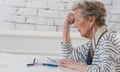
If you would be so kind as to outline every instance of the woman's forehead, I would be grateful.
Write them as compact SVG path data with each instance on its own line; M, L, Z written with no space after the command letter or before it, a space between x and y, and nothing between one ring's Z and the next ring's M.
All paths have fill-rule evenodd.
M76 13L77 13L81 14L82 10L83 9L77 9L73 11Z
M80 9L76 9L75 12L75 16L82 16L82 10Z

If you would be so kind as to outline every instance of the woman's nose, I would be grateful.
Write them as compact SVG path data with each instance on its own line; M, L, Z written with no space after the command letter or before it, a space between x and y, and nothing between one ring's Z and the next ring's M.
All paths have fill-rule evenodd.
M77 28L77 24L75 23L74 22L74 27Z

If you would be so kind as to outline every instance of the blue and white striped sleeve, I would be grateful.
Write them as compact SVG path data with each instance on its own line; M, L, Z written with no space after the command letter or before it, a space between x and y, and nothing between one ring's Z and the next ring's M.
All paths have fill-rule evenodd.
M119 51L118 53L119 49L118 51L117 48L109 41L105 41L101 43L101 46L99 56L99 62L100 60L99 64L96 64L88 65L87 72L116 72L116 67L115 69L116 65L115 67L116 63L115 60L116 62L116 56L119 55Z
M86 63L86 57L89 47L91 44L91 42L89 42L76 48L73 48L72 44L71 43L69 44L65 44L61 43L62 53L63 56L67 58L72 59L78 62Z

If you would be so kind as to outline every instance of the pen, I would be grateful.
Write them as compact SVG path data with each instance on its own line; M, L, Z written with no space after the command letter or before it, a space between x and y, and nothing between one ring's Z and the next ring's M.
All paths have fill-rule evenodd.
M36 65L41 65L51 67L58 67L58 65L54 64L47 63L39 64L34 64L30 63L32 64L27 64L27 67L30 67Z
M32 64L27 64L27 68L28 67L36 65L34 64L30 63Z
M47 63L43 63L42 65L52 67L58 67L58 65L54 64Z

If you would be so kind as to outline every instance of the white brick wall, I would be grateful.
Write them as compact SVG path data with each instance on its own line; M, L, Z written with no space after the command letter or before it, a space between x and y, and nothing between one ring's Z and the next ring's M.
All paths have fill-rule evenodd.
M25 7L25 0L5 0L4 5L6 6L19 7Z
M48 21L47 25L55 25L55 18L48 18L48 20L47 23Z
M112 4L112 0L98 0L96 1L101 1L102 2L106 5L111 5Z
M38 16L45 17L58 18L59 14L59 11L47 10L39 10L38 15Z
M62 25L63 27L64 23L64 19L55 19L55 25Z
M120 22L120 15L112 15L111 18L110 22L111 21L116 22Z
M38 1L34 0L36 1L30 1L26 3L26 7L33 8L47 8L47 3L43 1Z
M59 18L64 18L64 20L67 15L69 11L60 11L59 14Z
M43 0L41 1L50 2L60 2L62 0Z
M109 28L113 30L117 30L120 31L120 24L118 23L110 22L109 24ZM120 33L120 32L119 31L119 33Z
M119 15L120 13L120 5L113 5L111 8L111 14L114 14Z
M63 31L61 30L64 23L64 20L67 14L70 10L72 5L76 0L0 0L0 29L4 29L25 30L30 30L47 31ZM120 24L119 26L120 20L120 0L99 0L97 1L102 1L104 3L107 10L107 14L108 14L106 18L107 24L111 28L120 32ZM73 27L71 31L76 31ZM114 27L114 28L111 27L115 26Z
M0 30L13 30L15 27L15 23L4 22L0 22Z
M65 8L65 4L61 3L55 3L51 2L53 3L48 3L48 8L52 10L64 10Z
M20 8L17 13L17 15L28 16L36 16L37 14L37 9L27 8Z
M74 3L72 2L70 3L66 3L65 8L65 10L71 10L72 6Z
M26 24L22 24L18 23L20 24L16 24L16 30L31 30L31 31L35 30L35 25Z
M4 7L2 6L0 10L0 15L1 15L4 14L2 15L8 14L6 15L12 14L12 15L16 13L17 12L17 8L13 7Z
M21 23L25 23L25 17L23 16L16 16L10 15L5 17L4 16L4 21L10 22Z
M68 2L66 3L77 1L75 0L69 0L71 1L67 0L62 0L62 2Z
M39 31L56 31L56 27L54 26L48 26L36 25L36 30Z
M63 30L63 26L59 26L57 30L59 31L57 32L62 32ZM75 32L79 31L75 28L71 26L70 31Z
M113 5L120 5L120 0L113 0Z
M26 21L26 23L38 24L42 24L46 25L47 23L48 18L47 20L47 18L35 17L28 17Z

